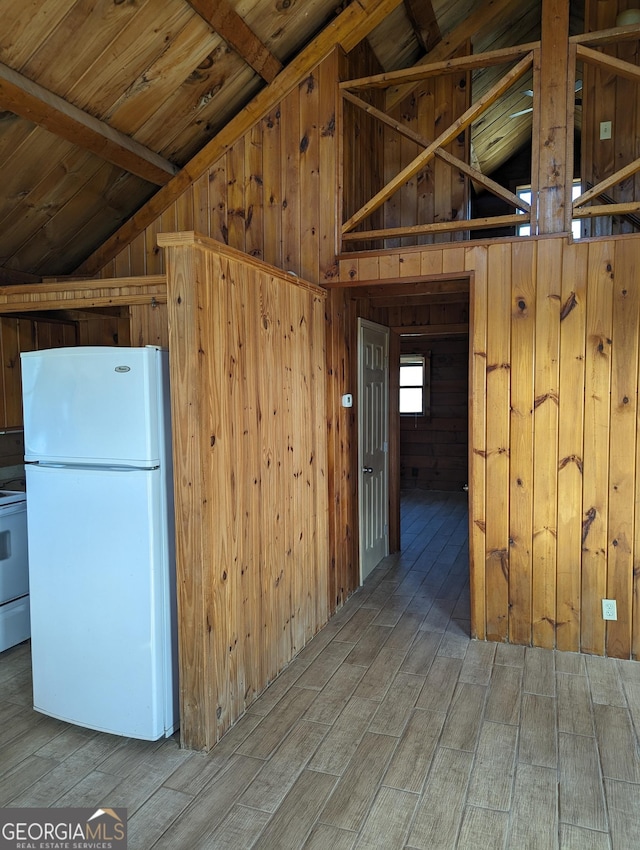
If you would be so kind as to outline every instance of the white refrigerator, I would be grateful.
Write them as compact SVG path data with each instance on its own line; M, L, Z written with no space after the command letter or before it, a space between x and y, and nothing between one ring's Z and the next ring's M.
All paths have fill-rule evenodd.
M171 734L178 726L177 649L173 503L167 351L151 346L140 348L90 346L21 353L25 447L33 689L34 708L46 714L90 729L152 741Z

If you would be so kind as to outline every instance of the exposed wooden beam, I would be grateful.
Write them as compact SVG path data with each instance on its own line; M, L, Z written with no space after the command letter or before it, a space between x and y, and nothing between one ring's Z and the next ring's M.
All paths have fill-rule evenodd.
M64 283L30 284L23 286L0 286L0 312L4 314L63 309L85 309L95 307L107 307L166 303L166 275L152 275L144 277L77 281Z
M360 0L351 4L323 30L321 34L288 64L273 82L265 88L212 139L167 185L161 189L111 237L78 267L77 272L89 276L101 269L178 198L220 155L228 150L242 135L259 121L309 74L317 64L339 45L348 53L394 10L403 0Z
M189 4L212 28L216 32L268 83L272 82L283 67L279 61L260 40L227 0L186 0Z
M624 77L634 82L640 82L640 67L628 62L578 44L577 49L577 59L588 62L598 66L613 74Z
M588 211L596 210L602 210L601 212L591 213L591 215L616 215L631 223L636 230L640 230L640 216L637 214L640 210L627 209L628 204L632 205L637 204L640 208L640 202L635 202L617 203L613 197L603 191L598 194L598 199L601 203L592 207L580 208L577 211L575 217L591 217L586 215L581 216L581 209ZM587 180L587 189L593 188L593 185Z
M476 118L505 93L531 66L533 56L529 55L522 59L488 91L422 152L409 163L405 168L362 207L344 224L342 230L343 234L348 233L377 209L403 185L427 165L436 154L437 149L445 146L471 125Z
M137 142L0 62L0 107L34 123L111 163L156 185L165 185L178 170L175 166Z
M429 52L441 39L441 33L433 7L431 0L404 0L406 10L409 18L412 24L417 38L425 52Z
M346 81L340 83L340 88L349 90L378 88L385 88L407 82L416 82L436 76L442 76L461 71L471 71L507 63L521 58L540 46L540 42L530 42L473 55L456 57L399 70Z
M570 63L568 46L569 30L569 0L542 0L542 31L540 61L540 80L538 152L539 167L538 190L538 233L543 234L564 232L567 228L567 215L571 207L570 195L567 186L567 176L573 174L572 161L569 167L569 149L567 127L573 128L575 62ZM570 142L573 147L573 133Z
M636 24L633 24L622 27L617 27L593 32L589 32L576 35L570 37L568 42L572 43L586 45L599 45L614 44L626 40L634 40L640 37L640 25Z
M436 156L468 176L473 181L474 185L483 187L512 206L526 213L531 213L531 205L496 182L482 174L482 172L442 148L440 148L435 151Z
M530 221L530 216L525 215L507 214L509 215L487 217L476 219L458 219L418 225L402 226L377 230L353 232L343 235L343 242L350 241L371 241L380 239L426 235L434 233L451 232L463 230L488 229L507 226L520 226L526 224Z
M576 198L573 204L574 215L577 215L579 208L590 201L600 196L609 188L636 174L640 169L640 157L614 173L608 176L596 185Z
M481 6L464 19L459 26L443 37L433 50L419 61L416 65L430 64L448 59L470 39L472 40L477 34L491 24L499 15L513 7L513 0L486 0ZM386 108L390 111L415 89L415 83L395 87L387 92Z
M623 216L628 216L634 213L640 212L640 201L615 204L616 203L583 207L574 210L573 214L574 218L588 218L602 216L610 216L614 215ZM634 226L639 227L638 222L636 221Z

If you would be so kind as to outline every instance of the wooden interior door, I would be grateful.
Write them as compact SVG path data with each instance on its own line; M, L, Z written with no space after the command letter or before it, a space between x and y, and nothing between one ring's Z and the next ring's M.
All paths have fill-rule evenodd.
M388 506L388 472L389 368L389 328L364 319L358 319L358 425L360 584L389 551Z

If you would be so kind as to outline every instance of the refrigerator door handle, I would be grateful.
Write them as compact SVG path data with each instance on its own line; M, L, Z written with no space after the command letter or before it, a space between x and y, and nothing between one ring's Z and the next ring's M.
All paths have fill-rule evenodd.
M47 469L73 469L79 471L94 471L107 470L119 472L132 472L156 470L160 468L160 464L145 466L119 465L103 464L68 463L37 461L26 461L25 466L37 467Z

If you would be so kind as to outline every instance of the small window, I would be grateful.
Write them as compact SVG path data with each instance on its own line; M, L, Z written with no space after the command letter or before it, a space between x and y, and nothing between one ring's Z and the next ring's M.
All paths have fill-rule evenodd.
M532 200L531 189L529 186L521 186L516 189L516 195L521 199L525 201L530 205ZM581 238L581 221L578 219L573 219L571 223L572 229L573 240ZM572 187L572 201L579 197L582 192L581 184L579 180L574 180ZM520 236L531 236L531 230L530 223L517 228L517 234ZM523 214L522 210L516 209L517 214Z
M401 355L400 362L399 391L399 410L401 414L428 416L430 412L429 383L428 367L430 362L430 353L417 355Z

